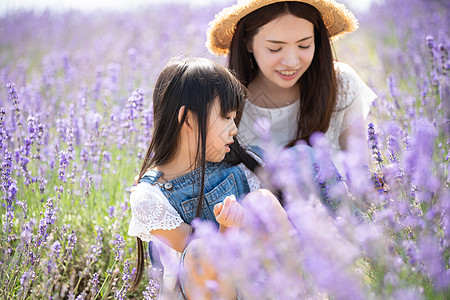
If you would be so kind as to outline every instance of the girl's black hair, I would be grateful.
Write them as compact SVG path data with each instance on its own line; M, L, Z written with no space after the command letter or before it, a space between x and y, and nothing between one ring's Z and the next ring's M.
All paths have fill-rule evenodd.
M196 116L198 124L198 148L193 167L201 170L198 182L200 194L194 196L198 198L196 217L200 217L204 203L204 187L206 159L205 154L208 118L210 110L215 99L219 99L220 103L221 114L224 118L231 112L241 110L248 95L245 87L225 68L207 59L197 58L171 61L163 69L156 83L153 94L153 127L152 138L139 174L139 181L146 171L150 168L170 162L176 155L179 148L179 133L189 110ZM244 163L252 172L260 164L246 152L239 144L235 137L234 142L224 160L233 165ZM132 288L137 288L144 268L144 253L141 239L137 238L138 255L136 276ZM177 120L181 106L185 107L182 119Z

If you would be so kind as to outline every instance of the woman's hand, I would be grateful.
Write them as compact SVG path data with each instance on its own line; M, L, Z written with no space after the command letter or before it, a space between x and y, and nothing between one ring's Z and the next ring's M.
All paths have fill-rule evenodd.
M233 227L242 228L244 224L245 216L245 209L236 201L236 197L233 195L226 197L222 203L219 203L214 206L214 214L217 221L221 226L220 230L222 231L228 228ZM221 228L225 226L227 228Z

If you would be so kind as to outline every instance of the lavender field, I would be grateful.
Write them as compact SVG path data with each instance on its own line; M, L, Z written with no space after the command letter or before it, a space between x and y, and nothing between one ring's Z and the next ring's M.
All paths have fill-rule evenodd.
M169 58L203 56L224 64L226 60L210 55L204 45L208 23L221 8L217 5L198 8L182 5L161 4L136 12L70 12L57 14L24 12L5 16L0 19L0 151L1 162L0 299L156 299L161 285L155 272L149 272L136 292L128 292L135 270L135 239L126 235L131 214L128 204L133 178L138 172L152 131L151 96L156 77ZM217 265L234 281L247 299L450 299L450 153L450 61L448 55L450 44L450 3L445 0L390 0L358 15L360 30L335 44L337 58L351 65L378 95L369 115L368 142L371 153L370 169L361 168L359 146L337 157L344 169L348 191L329 185L329 197L342 201L333 215L317 204L318 195L310 180L329 178L324 165L316 177L301 173L302 151L286 151L275 157L268 156L264 178L286 195L288 214L297 232L295 238L278 235L263 201L249 217L253 232L239 234L232 232L219 238L202 224L197 224L197 233L212 242L208 254L221 253ZM330 156L326 141L318 136L313 143L320 161ZM176 299L167 293L160 298Z

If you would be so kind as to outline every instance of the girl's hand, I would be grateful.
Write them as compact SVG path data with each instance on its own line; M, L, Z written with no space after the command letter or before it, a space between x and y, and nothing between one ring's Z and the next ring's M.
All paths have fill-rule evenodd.
M219 203L214 206L214 213L217 221L221 226L228 227L236 227L241 228L244 224L245 209L237 202L235 196L231 195L226 197L222 203Z

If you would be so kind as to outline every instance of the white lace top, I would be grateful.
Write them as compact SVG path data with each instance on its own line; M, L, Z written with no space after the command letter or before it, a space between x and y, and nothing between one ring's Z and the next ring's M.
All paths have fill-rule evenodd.
M366 118L369 112L371 103L377 96L362 80L354 70L347 64L339 62L335 62L335 66L338 88L337 103L336 108L331 118L329 128L326 135L335 150L340 150L339 139L340 135L351 125L354 120L360 116ZM283 147L296 136L296 131L298 126L297 117L300 105L300 99L292 104L281 108L265 108L257 106L248 101L245 105L242 117L240 122L238 138L242 145L253 145L262 147L258 132L254 128L254 122L260 118L264 118L268 119L271 125L271 140L274 145L278 147Z
M161 191L158 185L153 185L149 183L143 182L137 185L130 197L130 203L132 215L128 233L131 236L137 236L142 240L147 242L152 240L152 236L151 231L159 229L168 230L174 229L180 226L183 221L178 213L170 204L168 200ZM251 192L260 188L261 183L257 176L252 172L243 164L239 164L238 166L244 173L248 181L249 187Z

